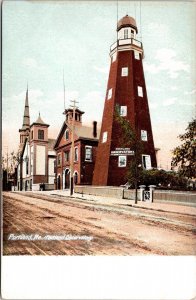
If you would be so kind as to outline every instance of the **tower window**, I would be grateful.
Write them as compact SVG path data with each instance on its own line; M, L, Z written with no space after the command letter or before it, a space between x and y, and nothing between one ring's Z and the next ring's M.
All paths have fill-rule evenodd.
M78 160L78 147L76 147L74 151L74 161L77 162Z
M105 143L107 140L107 134L109 133L105 132L104 131L102 139L102 143Z
M127 106L120 106L120 116L124 116L122 117L127 116Z
M111 99L112 95L112 88L108 90L108 94L107 99Z
M140 57L139 52L135 51L134 52L134 57L135 59L140 60Z
M118 167L126 167L127 163L127 157L125 156L118 156Z
M142 162L143 168L148 169L146 170L151 169L151 159L150 155L142 155Z
M147 131L145 130L141 130L141 140L143 141L147 141Z
M33 139L33 129L31 132L31 139Z
M65 139L68 140L69 140L69 132L68 128L65 132Z
M44 130L40 130L39 128L38 133L38 139L40 140L44 140Z
M140 86L138 86L138 95L139 97L143 97L143 88Z
M85 146L85 161L92 161L92 146Z
M128 39L128 29L124 29L124 39Z
M123 67L121 70L121 76L123 77L128 76L128 67Z
M135 30L131 29L131 38L134 38L134 31Z

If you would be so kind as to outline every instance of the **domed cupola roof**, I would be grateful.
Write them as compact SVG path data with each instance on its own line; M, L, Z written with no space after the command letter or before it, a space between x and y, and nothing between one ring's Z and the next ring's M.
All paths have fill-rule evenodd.
M136 23L135 19L127 15L125 16L121 19L118 21L117 28L118 32L121 28L126 27L133 27L136 31L137 32L138 32Z

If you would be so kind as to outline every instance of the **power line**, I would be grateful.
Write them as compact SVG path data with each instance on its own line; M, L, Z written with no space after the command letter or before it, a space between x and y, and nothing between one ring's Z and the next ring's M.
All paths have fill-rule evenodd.
M63 70L63 84L64 98L64 111L65 109L65 88L64 75L64 68Z

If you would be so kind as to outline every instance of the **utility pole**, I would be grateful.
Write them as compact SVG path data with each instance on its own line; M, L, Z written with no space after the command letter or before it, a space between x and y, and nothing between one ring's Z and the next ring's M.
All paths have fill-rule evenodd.
M8 178L9 180L8 173L8 146L7 148L7 167L6 165L7 173L7 192L8 190Z
M73 187L74 183L73 180L74 164L74 141L75 125L75 117L76 103L79 103L75 100L72 100L73 105L70 106L73 108L72 128L72 137L71 152L71 156L70 173L70 195L73 195Z

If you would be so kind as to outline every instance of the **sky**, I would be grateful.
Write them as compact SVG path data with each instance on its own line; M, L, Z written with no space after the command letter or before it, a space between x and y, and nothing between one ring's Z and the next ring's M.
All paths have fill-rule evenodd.
M143 62L155 147L160 148L158 167L170 168L171 150L180 142L177 136L185 131L188 124L195 116L196 80L196 18L196 1L141 1L141 11L139 1L118 1L118 15L117 14L117 1L36 1L16 1L4 0L3 4L2 55L2 115L3 153L8 146L9 151L17 149L19 141L19 129L22 125L26 90L28 82L29 95L30 115L31 122L35 121L40 113L43 120L50 125L49 130L50 137L56 138L64 120L63 69L64 71L65 93L65 106L69 108L70 100L77 99L79 108L85 112L83 118L84 124L91 124L94 119L101 123L110 64L109 52L110 46L116 40L116 24L117 20L128 14L136 19L139 33L137 39L142 40L145 54Z

